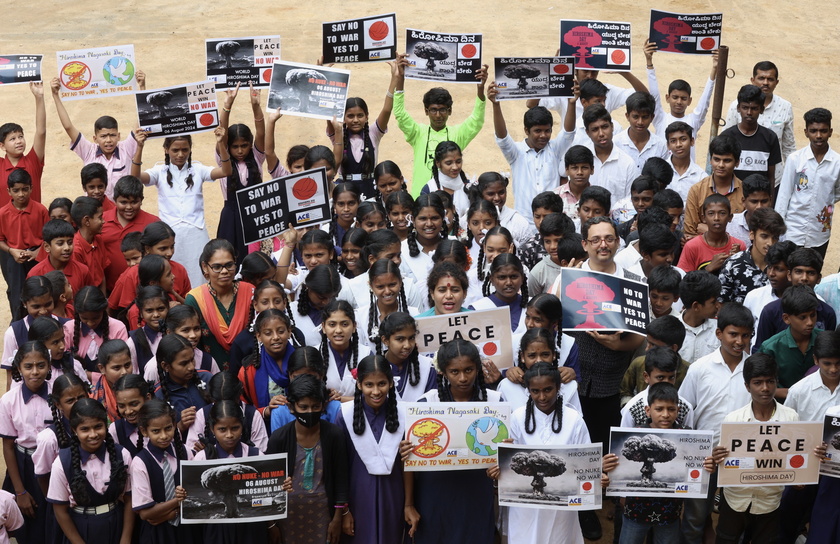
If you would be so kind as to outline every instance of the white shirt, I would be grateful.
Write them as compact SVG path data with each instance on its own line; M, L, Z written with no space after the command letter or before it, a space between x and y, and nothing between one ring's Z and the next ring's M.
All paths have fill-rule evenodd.
M607 87L608 91L605 104L605 108L610 112L626 105L626 99L636 91L632 88L623 88L607 83L602 83ZM560 118L564 119L565 114L568 102L568 98L551 97L540 99L539 105L555 111L560 114ZM576 112L578 117L582 116L584 109L579 99L576 103Z
M614 258L615 263L623 268L628 269L636 265L642 261L642 257L638 250L638 241L634 241L629 244L623 249L617 252Z
M505 377L499 384L497 389L501 395L503 401L511 404L511 411L526 406L529 396L527 389L522 384L515 384ZM575 410L582 413L582 409L578 392L577 382L573 380L567 383L561 384L560 393L562 395L564 404L570 406Z
M803 421L822 421L828 409L840 403L840 385L832 392L823 382L820 372L818 371L805 377L790 387L784 405L795 410Z
M407 239L401 242L401 260L400 269L403 274L413 279L421 288L426 288L426 283L428 275L434 264L432 260L433 253L425 253L419 242L417 242L417 246L420 251L417 256L411 256Z
M517 247L521 247L530 240L531 237L537 232L532 218L528 219L517 210L503 205L499 214L499 224L509 230ZM530 201L528 207L530 211Z
M454 190L454 192L451 196L456 211L459 215L459 217L465 217L470 205L469 198L464 189L464 184L460 177L456 178L450 178L443 173L439 173L439 178L444 181L447 177L450 180L455 180L460 186L459 188ZM425 184L430 193L440 190L445 190L442 185L445 185L432 178Z
M830 148L821 162L817 162L809 145L791 154L786 163L776 203L776 211L781 214L788 228L786 235L788 240L805 247L819 247L830 239L834 204L840 200L840 154Z
M602 162L595 153L594 160L595 167L589 184L603 187L610 191L612 201L617 201L630 196L630 188L633 181L639 175L634 160L624 152L614 143L612 151L606 161Z
M757 332L758 324L761 313L765 306L771 302L780 298L775 295L770 284L766 285L748 292L742 304L752 312L754 319L754 330L753 341Z
M763 113L759 116L758 123L774 132L778 138L781 146L782 162L776 169L776 185L782 180L781 172L787 159L796 149L796 144L793 129L794 118L792 106L790 102L774 94L770 104L766 106ZM741 119L737 109L737 99L730 104L726 119L726 124L721 130L738 124Z
M694 111L690 113L685 113L683 117L678 118L663 109L659 91L658 83L654 69L647 69L648 83L648 87L656 102L656 109L653 124L656 133L665 138L665 131L670 124L676 121L684 122L693 128L693 137L697 138L700 127L704 124L709 107L715 83L713 79L707 80L700 98ZM694 160L694 148L692 148L692 160Z
M733 215L731 221L727 224L726 231L729 235L745 242L745 243L749 243L749 229L748 224L745 218L745 211Z
M695 429L700 430L710 430L714 432L714 444L720 441L720 425L726 416L737 408L751 401L750 395L744 384L743 367L748 354L744 351L742 359L732 372L724 361L720 348L690 365L685 378L679 390L679 395L694 407Z
M629 129L613 136L613 144L635 161L637 172L637 176L640 175L646 161L652 157L659 157L666 160L670 155L666 142L663 137L655 134L649 133L649 138L640 151L636 145L630 138Z
M678 317L686 330L686 335L682 346L679 351L680 356L690 364L713 352L718 351L720 343L716 336L717 323L717 319L708 319L697 327L693 327L685 323L683 313Z
M513 190L516 209L520 214L529 220L533 217L531 202L539 193L559 187L560 183L560 167L565 153L569 148L574 136L573 132L568 133L563 131L561 135L549 141L545 148L538 152L529 146L525 141L515 142L509 133L503 138L496 137L496 141L511 169Z
M154 168L146 170L151 180L145 186L155 186L158 192L159 219L172 227L183 223L198 229L205 229L203 183L215 181L211 178L212 168L193 160L191 168L185 166L180 170L174 165L157 164ZM193 177L193 187L188 190L186 181L192 172ZM172 173L172 188L167 181L167 170Z
M677 173L676 169L673 164L672 158L670 156L667 160L674 170L672 180L667 188L671 189L677 192L683 200L683 204L686 205L689 190L692 186L708 176L705 170L692 160L689 165L688 169L682 174ZM691 149L693 154L694 148Z

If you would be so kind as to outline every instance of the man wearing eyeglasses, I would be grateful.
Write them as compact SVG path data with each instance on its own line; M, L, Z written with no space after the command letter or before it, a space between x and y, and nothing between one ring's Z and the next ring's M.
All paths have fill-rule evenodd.
M406 110L404 89L406 58L398 60L398 77L393 99L393 112L399 128L404 134L406 140L414 150L413 159L414 167L410 187L411 194L415 198L419 195L421 190L432 177L431 169L433 164L435 148L440 142L454 141L463 151L483 127L486 106L485 87L487 76L487 64L475 72L477 83L477 97L471 115L461 124L448 126L448 120L452 110L453 100L448 90L438 87L429 90L422 96L425 113L429 119L429 124L417 123Z

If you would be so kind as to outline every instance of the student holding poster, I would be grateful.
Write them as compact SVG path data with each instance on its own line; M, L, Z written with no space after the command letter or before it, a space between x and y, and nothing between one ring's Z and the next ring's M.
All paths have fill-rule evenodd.
M432 88L423 95L424 110L429 119L429 125L416 122L405 109L405 68L408 62L404 56L397 63L397 78L393 102L393 110L399 128L404 134L406 141L413 147L414 169L411 184L411 195L416 198L427 181L433 177L431 168L434 158L434 150L439 143L445 141L454 141L463 151L481 129L484 122L486 102L485 95L485 86L487 78L487 65L476 71L475 77L478 81L477 96L472 113L463 123L452 126L446 126L452 111L453 101L449 91L441 87Z

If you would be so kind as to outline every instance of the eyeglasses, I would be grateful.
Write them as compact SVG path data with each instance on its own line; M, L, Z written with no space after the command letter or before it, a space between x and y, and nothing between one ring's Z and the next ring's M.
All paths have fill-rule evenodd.
M602 238L598 237L587 239L587 242L592 245L597 246L604 242L610 245L614 244L618 239L614 236L607 236Z
M224 269L232 273L236 268L236 263L232 261L224 264L208 264L209 268L215 273L220 273Z
M428 115L436 116L440 115L444 115L450 112L452 108L427 108L426 111Z

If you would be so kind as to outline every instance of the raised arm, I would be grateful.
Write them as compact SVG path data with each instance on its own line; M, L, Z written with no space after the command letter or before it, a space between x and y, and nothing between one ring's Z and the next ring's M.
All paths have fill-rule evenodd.
M222 91L223 99L221 111L219 111L219 126L226 130L229 126L230 113L233 105L238 94L240 86L238 82L234 89L227 89Z
M45 154L46 134L46 115L43 84L42 82L30 82L30 89L35 98L36 112L36 128L35 137L33 143L33 149L41 162L43 162Z
M216 139L216 144L217 152L220 158L221 166L213 169L210 175L211 179L217 179L229 176L232 174L232 167L227 145L226 134L226 129L220 126L213 131Z
M255 136L254 145L258 150L263 151L265 148L265 137L266 133L265 122L265 116L261 108L260 102L261 96L261 89L253 89L253 84L249 82L249 89L250 101L254 117L255 129Z
M482 101L486 100L485 92L485 88L488 77L488 66L489 65L485 64L476 71L475 78L480 81L477 85L477 97Z
M573 86L573 96L569 100L563 122L563 127L565 132L574 132L576 128L576 121L577 117L576 104L579 99L579 85L576 80Z
M143 184L148 185L152 179L146 171L141 171L142 161L142 156L147 134L143 129L138 128L133 130L134 135L137 145L134 157L132 157L130 173L131 175L140 179Z
M634 75L630 72L620 72L621 77L628 81L635 91L649 92L648 88Z
M57 113L62 126L72 142L75 142L79 136L79 131L73 124L60 97L60 79L56 77L51 80L50 85Z
M398 82L404 75L404 65L408 63L406 54L398 54L396 60L388 63L391 69L391 76L383 105L376 122L382 132L386 132L393 108L394 93Z
M145 72L141 70L137 70L135 74L136 81L138 86L138 89L142 91L146 90L146 76Z
M504 139L508 134L504 117L501 105L497 100L498 90L494 82L491 82L487 92L487 97L492 104L493 108L494 131L497 138Z
M269 172L274 171L279 161L275 147L275 135L276 123L282 116L282 114L278 112L273 112L268 115L266 123L265 136L265 147L266 165Z

